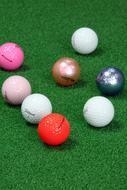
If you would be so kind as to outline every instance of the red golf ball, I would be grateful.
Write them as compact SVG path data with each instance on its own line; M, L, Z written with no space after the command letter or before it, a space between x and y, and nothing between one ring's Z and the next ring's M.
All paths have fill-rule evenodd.
M47 144L50 145L59 145L65 142L67 139L70 133L70 125L68 121L63 115L55 113L52 113L43 118L39 123L38 128L38 134L42 141Z

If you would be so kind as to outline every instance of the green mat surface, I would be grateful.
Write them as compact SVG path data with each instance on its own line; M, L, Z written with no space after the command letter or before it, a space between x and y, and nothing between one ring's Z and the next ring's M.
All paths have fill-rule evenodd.
M21 69L13 72L7 72L0 69L0 86L7 77L16 74L26 77L32 85L33 93L38 92L47 95L52 103L54 111L65 115L71 124L71 134L69 139L64 145L57 147L50 147L43 144L38 137L36 127L25 122L21 115L20 107L7 105L3 100L2 96L0 96L0 190L83 190L127 190L127 85L122 93L116 97L109 97L115 107L116 112L114 120L108 127L100 129L93 128L87 125L82 115L83 105L92 96L101 95L96 87L95 80L97 74L103 67L110 66L115 66L122 70L127 80L127 0L45 0L0 0L0 44L10 41L18 43L23 49L25 53L25 63ZM67 88L60 87L52 80L51 70L55 61L63 56L75 58L80 64L81 68L81 81L73 87ZM85 26L90 27L97 32L99 39L99 45L97 49L93 54L86 56L76 54L72 49L70 41L72 33L78 28Z

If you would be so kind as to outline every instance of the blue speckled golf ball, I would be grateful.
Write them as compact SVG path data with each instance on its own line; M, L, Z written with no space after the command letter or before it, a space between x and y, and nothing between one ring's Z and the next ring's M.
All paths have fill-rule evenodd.
M124 87L125 81L124 75L118 68L112 67L107 67L109 68L105 68L97 75L96 82L96 83L99 89L103 94L112 96L116 95L122 91Z

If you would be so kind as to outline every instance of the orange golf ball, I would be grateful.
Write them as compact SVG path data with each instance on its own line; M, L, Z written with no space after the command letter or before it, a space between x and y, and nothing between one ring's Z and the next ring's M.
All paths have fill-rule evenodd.
M70 125L67 119L63 115L56 113L52 113L43 118L39 123L38 128L38 134L41 140L45 143L53 146L63 144L67 139L70 133Z

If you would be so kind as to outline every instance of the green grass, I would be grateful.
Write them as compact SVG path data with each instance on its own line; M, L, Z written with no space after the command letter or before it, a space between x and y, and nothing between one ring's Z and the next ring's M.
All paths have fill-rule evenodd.
M126 79L127 67L127 0L44 0L23 0L19 1L15 0L0 0L0 44L10 41L18 43L23 49L25 53L25 63L21 69L13 72L7 72L0 69L0 86L8 76L16 74L22 75L28 79L32 85L33 93L38 92L47 95L51 101L53 106L53 111L64 114L71 123L71 134L69 139L64 145L57 147L50 147L45 145L39 140L36 129L36 126L28 125L21 116L20 107L8 106L3 100L2 95L0 98L0 120L1 124L0 129L0 190L43 190L57 189L62 190L127 190L127 88L117 97L109 97L115 107L116 113L113 122L106 128L98 129L88 126L82 115L83 106L87 99L100 93L96 87L95 80L97 74L103 67L110 66L116 66L124 72ZM52 80L51 70L55 61L64 56L75 58L80 63L81 69L81 80L74 87L66 88L60 87ZM79 27L86 26L93 28L97 33L99 37L99 45L97 49L93 54L86 56L76 54L72 49L70 41L72 33Z

